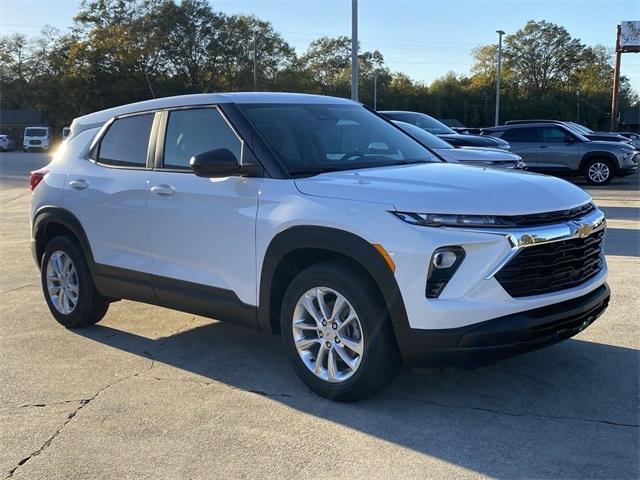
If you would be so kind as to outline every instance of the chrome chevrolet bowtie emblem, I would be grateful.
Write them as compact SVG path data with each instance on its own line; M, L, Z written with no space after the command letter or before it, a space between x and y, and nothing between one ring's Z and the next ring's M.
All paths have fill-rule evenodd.
M593 225L589 224L577 224L576 233L580 238L584 238L588 236L592 233L594 228Z

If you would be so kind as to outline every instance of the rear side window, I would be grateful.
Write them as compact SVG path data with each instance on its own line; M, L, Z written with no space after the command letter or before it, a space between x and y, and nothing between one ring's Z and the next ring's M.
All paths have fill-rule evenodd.
M119 119L115 120L109 128L102 140L100 144L98 155L98 162L104 164L118 166L145 168L147 163L147 155L149 144L149 139L153 121L154 114L144 114Z
M242 143L220 112L217 108L202 108L200 109L179 110L170 112L165 136L164 157L164 167L170 169L190 169L189 162L192 156L212 150L222 148L226 148L233 152L238 160L241 161Z
M534 130L531 128L514 128L512 129L506 130L500 138L510 143L527 142L535 142Z
M545 127L539 129L540 141L544 143L564 143L570 135L562 129L557 127Z

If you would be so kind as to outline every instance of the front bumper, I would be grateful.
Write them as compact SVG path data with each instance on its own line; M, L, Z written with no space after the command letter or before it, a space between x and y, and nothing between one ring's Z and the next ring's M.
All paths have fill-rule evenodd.
M465 368L472 368L496 362L501 359L551 345L574 336L595 321L607 308L610 296L610 289L606 283L588 294L563 302L505 316L479 323L458 328L431 330L414 329L406 325L394 324L396 338L403 357L406 363L424 366L453 366Z

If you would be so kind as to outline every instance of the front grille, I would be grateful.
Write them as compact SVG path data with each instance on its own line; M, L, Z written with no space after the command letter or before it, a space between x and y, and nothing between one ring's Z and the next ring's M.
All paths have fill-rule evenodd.
M590 213L596 208L592 203L588 203L572 209L550 212L509 217L517 226L534 226L554 223L558 223L578 218Z
M494 276L511 297L523 297L548 293L576 287L593 277L603 268L601 251L605 230L601 230L585 238L580 238L531 246L522 249Z
M39 140L30 140L29 143L31 145L40 145L41 143L41 141Z

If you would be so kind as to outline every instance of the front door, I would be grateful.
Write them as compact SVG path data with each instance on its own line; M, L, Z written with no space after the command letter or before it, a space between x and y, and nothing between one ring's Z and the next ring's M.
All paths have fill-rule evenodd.
M241 161L244 144L219 109L214 107L175 110L165 112L166 121L164 139L159 138L162 161L150 174L147 208L147 215L152 258L152 270L156 295L160 304L209 316L217 312L241 323L252 323L256 319L243 319L243 309L256 305L255 225L257 213L259 178L228 177L224 178L201 178L192 173L188 162L193 155L218 148L228 148Z

